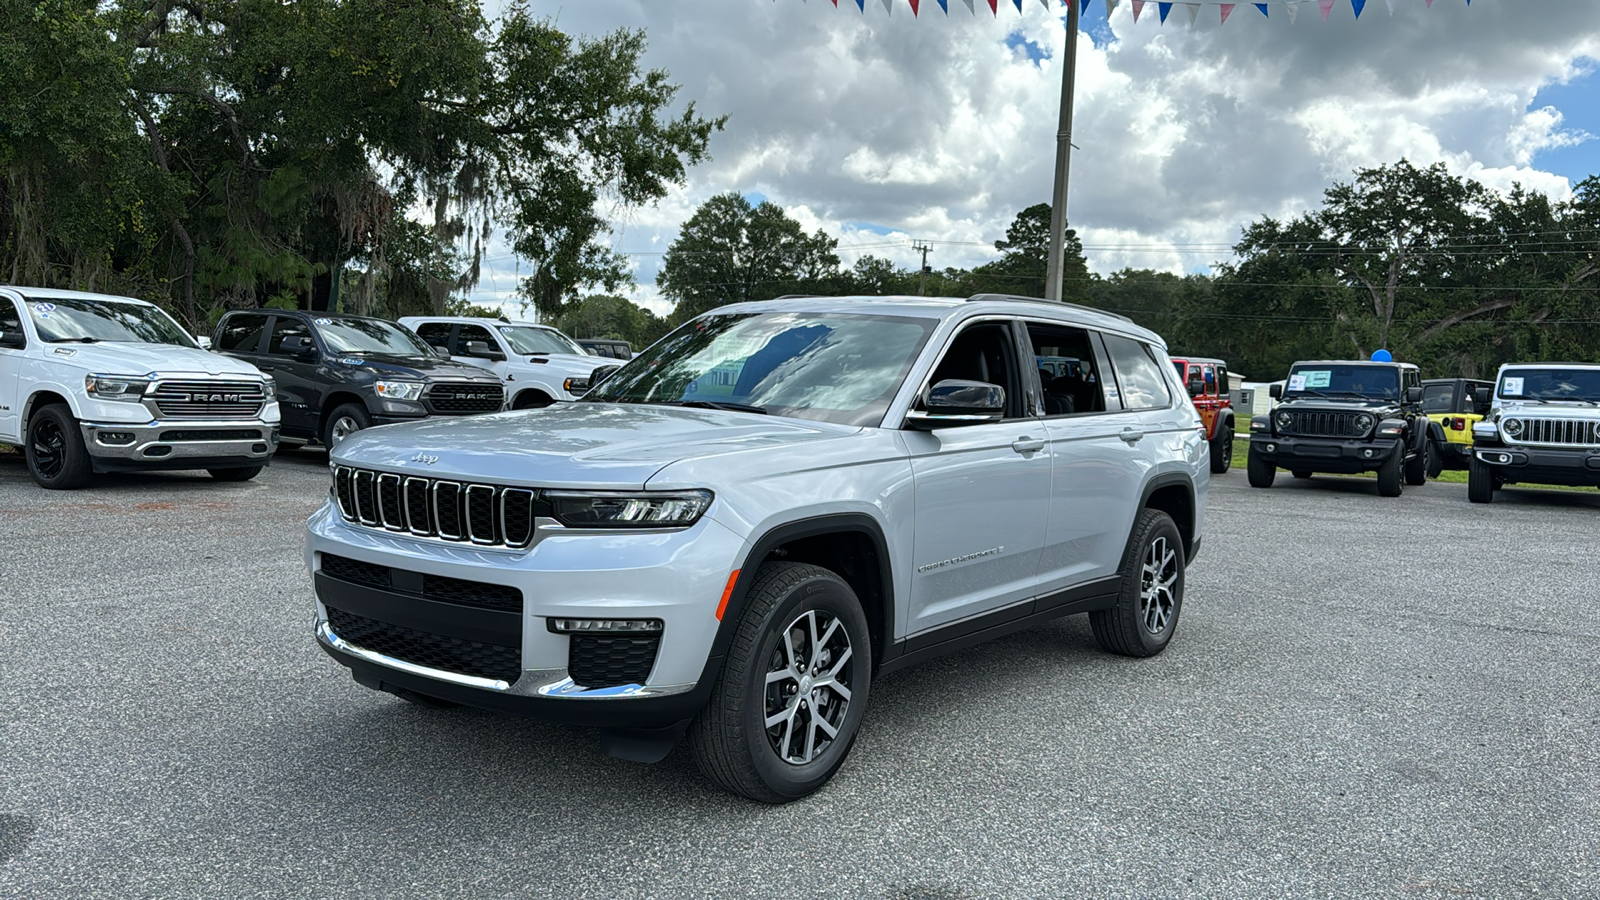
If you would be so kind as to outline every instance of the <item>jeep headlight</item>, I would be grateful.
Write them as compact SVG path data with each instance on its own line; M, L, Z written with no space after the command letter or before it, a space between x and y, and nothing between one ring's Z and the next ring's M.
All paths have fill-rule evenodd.
M1279 429L1285 429L1289 428L1293 420L1292 414L1286 411L1281 411L1276 414L1274 421L1276 425Z
M1514 439L1520 437L1523 431L1523 424L1520 419L1513 418L1509 418L1500 423L1500 427L1507 436Z
M1374 416L1364 413L1358 415L1355 419L1355 427L1358 433L1365 434L1370 431L1374 423Z
M149 377L141 376L106 375L93 374L85 377L85 391L95 399L139 402L151 381Z
M420 398L423 388L423 384L418 382L402 381L377 381L374 385L375 391L380 398L391 400L415 401Z
M597 492L566 491L545 491L541 496L550 503L553 516L564 525L575 528L679 528L695 524L712 501L713 493L707 490L684 491Z

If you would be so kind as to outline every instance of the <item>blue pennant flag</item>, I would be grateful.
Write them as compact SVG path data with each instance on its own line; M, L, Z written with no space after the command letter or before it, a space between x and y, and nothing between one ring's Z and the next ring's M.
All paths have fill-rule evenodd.
M864 13L864 6L865 0L855 0L858 4L858 8Z
M1351 0L1355 17L1357 20L1363 11L1366 0Z
M1015 4L1019 12L1019 14L1023 12L1022 4L1022 0L1015 0Z
M948 15L948 0L937 0L942 10Z
M1171 2L1158 2L1160 22L1164 24L1174 4Z
M1254 3L1253 5L1266 17L1270 18L1268 4L1266 3Z

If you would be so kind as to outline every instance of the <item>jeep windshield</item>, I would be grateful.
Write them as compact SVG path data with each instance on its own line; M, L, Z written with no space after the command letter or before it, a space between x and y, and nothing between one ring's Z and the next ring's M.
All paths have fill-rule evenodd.
M197 347L193 339L164 312L157 307L124 301L75 298L30 298L25 301L35 328L43 341L52 342L168 344L191 348Z
M586 402L639 403L734 409L858 426L878 424L936 324L932 319L863 314L782 312L707 315L682 326L638 356L584 397Z
M1297 365L1291 369L1285 391L1285 398L1343 398L1393 401L1400 398L1399 370L1391 366L1351 364L1312 364L1303 366Z
M1571 401L1600 406L1600 369L1582 369L1566 367L1510 368L1501 375L1497 393L1503 399L1548 402Z
M560 332L551 329L529 326L501 325L498 329L514 352L521 355L535 355L564 354L582 356L588 355L581 347Z
M348 318L317 318L315 324L319 334L335 354L413 357L433 355L411 332L398 325L380 320Z

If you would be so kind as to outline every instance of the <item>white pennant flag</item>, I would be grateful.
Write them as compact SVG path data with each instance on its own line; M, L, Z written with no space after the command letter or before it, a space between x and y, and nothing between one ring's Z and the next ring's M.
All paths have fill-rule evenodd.
M1106 8L1107 18L1113 13L1119 4L1120 0L1106 0L1105 4Z
M1051 6L1050 0L1040 0L1042 6L1049 10Z
M1395 4L1396 0L1387 0L1387 3L1390 14L1393 15L1395 10Z
M887 13L892 14L892 0L882 0L884 6Z
M1298 0L1291 0L1285 4L1285 8L1290 24L1294 24L1297 18L1299 8L1299 4Z
M1188 11L1191 29L1195 26L1202 4L1197 2L1187 2L1186 5Z
M972 12L975 16L974 0L963 0L968 7L970 12Z

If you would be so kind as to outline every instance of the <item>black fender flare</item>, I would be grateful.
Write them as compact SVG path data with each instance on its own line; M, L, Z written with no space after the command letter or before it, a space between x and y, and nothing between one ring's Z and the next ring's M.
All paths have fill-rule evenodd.
M874 518L864 513L835 513L801 519L774 526L755 541L750 551L740 563L738 573L724 609L698 687L708 688L717 678L744 611L747 597L761 563L777 547L794 540L844 532L865 534L872 542L879 557L882 598L882 645L874 660L875 667L883 661L884 651L893 646L895 603L893 563L882 527Z
M1150 499L1158 490L1175 486L1183 488L1188 497L1190 521L1186 523L1176 522L1181 534L1186 534L1185 559L1189 557L1198 537L1195 533L1195 491L1193 481L1189 476L1179 473L1166 473L1152 478L1144 487L1141 493L1138 509L1142 510L1148 507ZM1132 527L1137 527L1137 516ZM1129 538L1133 537L1131 527Z

